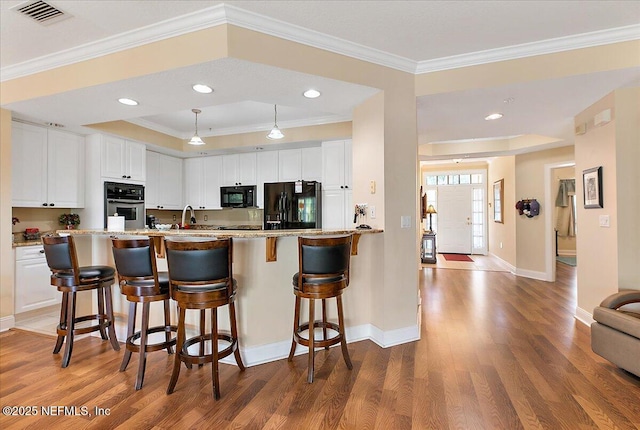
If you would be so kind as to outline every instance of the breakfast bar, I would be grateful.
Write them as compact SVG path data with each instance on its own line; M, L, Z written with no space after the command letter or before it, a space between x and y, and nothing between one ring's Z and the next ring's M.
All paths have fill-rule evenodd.
M59 230L59 234L73 234L77 246L80 263L86 265L114 265L110 238L141 235L154 238L157 250L157 264L160 271L167 270L163 240L165 236L233 238L233 263L234 277L238 283L237 313L240 349L245 365L251 366L287 357L291 345L295 298L292 292L292 275L298 271L297 237L302 236L334 235L353 234L350 284L344 295L344 307L346 335L349 342L371 338L374 302L371 296L370 286L376 281L376 247L381 247L384 235L381 229L359 230L326 230L316 229L294 230L234 230L178 229L164 230L148 229L117 231L95 230ZM118 288L114 288L114 309L118 339L122 342L126 337L127 300L120 293ZM187 331L195 331L198 324L198 312L187 313ZM163 313L161 307L154 309L152 305L150 324L160 324ZM226 310L220 310L221 329L228 329ZM177 321L175 307L172 307L172 321ZM230 357L222 361L231 364L236 362ZM306 353L305 349L299 346L297 354ZM337 317L329 312L329 319Z

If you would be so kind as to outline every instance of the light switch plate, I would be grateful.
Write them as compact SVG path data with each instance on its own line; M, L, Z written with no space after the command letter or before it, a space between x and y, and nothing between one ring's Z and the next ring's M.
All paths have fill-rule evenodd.
M410 228L411 222L411 216L401 216L401 228Z
M376 217L376 207L374 206L370 206L369 209L370 218L373 219L377 218Z
M610 216L608 215L600 215L599 218L599 226L607 228L610 227Z

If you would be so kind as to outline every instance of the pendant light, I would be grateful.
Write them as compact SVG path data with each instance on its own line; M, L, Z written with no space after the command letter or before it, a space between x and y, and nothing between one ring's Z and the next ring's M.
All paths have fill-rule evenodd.
M197 109L192 109L192 111L195 115L195 133L191 139L189 140L188 144L195 145L204 145L204 143L198 134L197 121L198 116L201 112L201 110Z
M277 105L274 105L274 126L271 130L267 137L268 138L272 140L282 139L284 136L282 132L280 130L277 125Z

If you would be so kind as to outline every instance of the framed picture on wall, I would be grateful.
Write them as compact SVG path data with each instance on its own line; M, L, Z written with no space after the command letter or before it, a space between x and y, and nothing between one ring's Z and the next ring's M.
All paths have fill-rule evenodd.
M503 187L504 183L504 179L500 179L499 181L494 182L493 187L493 199L494 203L493 207L494 211L494 222L500 223L504 223L503 214L503 207L504 191Z
M583 171L583 184L584 206L585 209L594 208L603 208L602 178L602 166L591 168Z

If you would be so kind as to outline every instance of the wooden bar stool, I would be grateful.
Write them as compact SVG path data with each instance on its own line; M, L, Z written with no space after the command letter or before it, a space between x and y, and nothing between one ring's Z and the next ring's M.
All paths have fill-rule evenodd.
M324 348L328 350L330 346L340 343L344 360L347 366L351 370L352 366L347 347L344 329L344 323L342 301L342 293L349 284L349 275L352 235L340 236L298 237L299 271L293 277L293 285L296 298L292 346L287 361L292 361L298 343L308 347L308 382L312 384L314 376L314 358L315 348ZM326 311L326 299L335 297L337 303L338 323L328 322ZM309 318L307 323L300 324L300 310L302 298L309 300ZM315 320L315 300L322 300L322 320ZM315 340L314 328L321 328L323 335L322 340ZM327 329L337 332L333 337L328 338ZM308 338L303 337L301 333L308 330Z
M179 374L182 361L189 367L194 364L212 363L212 375L213 393L216 400L220 398L218 360L233 354L241 371L245 370L238 348L238 337L235 310L235 303L237 284L232 274L232 261L233 251L231 238L225 239L208 238L183 240L176 238L165 238L165 244L169 273L171 297L178 303L179 316L177 340L177 350L172 374L166 394L171 394L174 390ZM200 309L200 335L186 339L185 316L187 309ZM229 305L230 335L218 332L217 317L217 307ZM211 310L211 333L204 334L204 316L206 308ZM192 355L188 350L190 345L200 345L199 355ZM218 341L221 340L230 343L226 348L219 350ZM206 355L204 345L208 340L211 344L211 353Z
M118 276L121 292L130 303L129 308L126 349L120 369L125 372L133 352L140 352L135 389L139 390L143 384L146 362L146 353L166 349L169 354L173 353L172 346L176 344L176 339L171 336L172 332L177 332L177 326L172 326L170 322L170 301L168 272L157 272L155 250L153 240L147 237L137 238L112 238L114 260ZM150 303L163 301L164 309L164 325L149 328ZM165 338L164 342L149 344L149 335L153 333L165 333ZM141 330L136 331L135 327L137 306L138 302L142 304Z
M58 290L63 293L59 325L57 327L57 339L53 352L55 354L59 353L66 336L67 340L61 367L66 368L69 364L72 352L74 336L99 331L103 340L109 340L114 350L118 351L120 347L115 333L111 291L111 286L114 282L115 270L108 266L89 266L79 267L75 244L72 236L42 236L46 259L51 272L51 285L56 286ZM97 290L98 308L98 314L76 317L76 292ZM76 324L97 319L98 323L87 327L77 328Z

